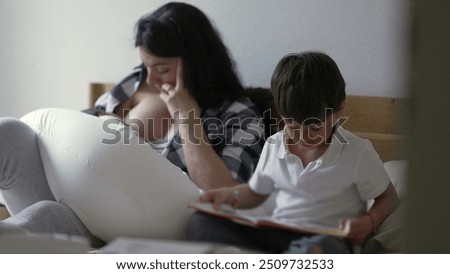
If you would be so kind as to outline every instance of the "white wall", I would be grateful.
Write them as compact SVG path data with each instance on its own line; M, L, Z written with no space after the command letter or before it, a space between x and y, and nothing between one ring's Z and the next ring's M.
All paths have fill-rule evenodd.
M243 82L247 85L268 87L272 72L278 60L287 53L315 49L327 52L336 60L346 80L349 94L362 94L384 96L405 96L408 52L408 0L202 0L185 2L192 3L204 11L216 24L237 63ZM156 8L167 1L147 0L64 0L0 0L0 116L20 116L34 109L45 107L61 107L75 109L85 109L88 99L88 83L94 81L117 81L139 62L137 51L133 47L133 28L136 21L143 14Z

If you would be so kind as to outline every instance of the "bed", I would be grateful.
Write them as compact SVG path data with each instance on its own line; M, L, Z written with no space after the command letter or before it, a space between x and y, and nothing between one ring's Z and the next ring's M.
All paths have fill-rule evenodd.
M347 95L347 103L341 122L343 127L351 131L361 137L370 140L380 157L398 193L401 201L405 192L407 165L404 144L406 140L405 129L406 110L408 99L396 97L383 97L365 96ZM362 251L370 253L383 252L402 252L402 213L403 207L401 202L399 206L395 211L382 225L379 229L376 236L370 240ZM268 89L260 88L249 88L247 92L264 110L271 109L272 113L276 112ZM89 87L89 105L91 108L98 97L113 87L114 83L91 83ZM281 118L277 115L277 119Z
M407 106L408 100L404 98L382 97L360 96L348 95L346 109L344 113L343 127L350 130L356 134L371 141L379 155L400 197L400 202L405 193L406 179L406 171L407 167L406 156L403 146L406 138L404 132L405 117L404 113ZM403 204L401 201L399 206L380 227L376 235L366 245L362 252L372 253L383 252L401 252L403 248L402 217ZM269 109L274 110L269 91L261 88L251 88L247 90L258 104L264 109ZM102 94L110 89L115 84L111 83L92 83L90 86L89 106L92 107L96 99ZM268 212L264 209L262 209L263 214ZM180 230L185 230L181 226Z

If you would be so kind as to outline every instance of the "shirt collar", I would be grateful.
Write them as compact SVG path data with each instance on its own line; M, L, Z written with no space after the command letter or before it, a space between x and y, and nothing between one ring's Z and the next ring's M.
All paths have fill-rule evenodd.
M287 154L290 154L290 152L287 147L285 141L284 133L284 129L281 131L280 131L278 136L276 136L282 140L276 140L281 144L279 147L277 156L281 159L284 159Z
M338 126L332 136L331 142L328 147L324 154L321 158L323 159L322 162L324 164L331 164L335 162L339 157L342 150L345 144L339 140L338 136L342 136L344 133L343 134L344 129L342 127Z
M343 136L345 131L342 127L338 126L332 136L331 142L325 152L317 161L321 161L323 165L324 164L331 164L337 160L345 144L345 143L339 140L338 136ZM278 155L279 159L284 159L287 155L292 153L288 149L287 145L285 144L284 131L281 131L278 137L282 140L279 140L281 144L278 150Z

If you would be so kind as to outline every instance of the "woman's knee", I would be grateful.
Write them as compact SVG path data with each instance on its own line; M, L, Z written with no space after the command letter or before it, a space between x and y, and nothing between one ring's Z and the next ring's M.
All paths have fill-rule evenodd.
M90 240L91 244L94 246L100 246L104 244L103 242L90 233L84 225L70 208L64 204L54 201L43 200L35 203L32 205L26 208L16 215L9 218L3 222L20 227L30 232L45 233L58 233L70 235L76 235L85 237Z
M20 219L25 222L30 223L34 223L43 221L45 220L47 224L49 220L59 220L63 222L67 219L77 218L70 208L63 204L55 201L43 200L35 203L31 205L23 210L18 214L13 217ZM43 231L39 231L40 228L36 228L38 232L45 232ZM34 228L31 228L31 232L35 230Z
M28 162L35 157L34 156L39 153L36 134L30 127L18 119L12 118L0 118L0 178L0 189L10 189L16 183L20 181L16 176L18 174L23 174L22 170L29 170L32 168ZM23 163L25 160L26 164Z
M14 118L0 118L0 144L8 145L9 147L13 144L17 144L19 142L24 141L22 142L27 143L36 137L36 133L27 125L18 119Z
M36 203L31 207L39 208L40 214L60 216L65 216L74 214L70 208L63 204L55 201L44 200Z
M17 222L16 224L32 232L54 232L73 235L86 235L87 233L86 228L71 209L67 206L59 202L46 200L42 200L37 202L26 208L16 215L7 220L10 222Z

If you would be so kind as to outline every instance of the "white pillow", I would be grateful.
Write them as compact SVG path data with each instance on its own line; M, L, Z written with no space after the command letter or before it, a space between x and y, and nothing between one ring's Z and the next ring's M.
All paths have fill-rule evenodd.
M405 160L397 160L393 161L389 161L384 163L384 165L385 169L389 176L397 192L399 197L403 197L405 194L406 182L407 178L407 161Z
M57 201L62 202L70 207L88 229L96 236L107 242L120 236L168 239L182 239L192 211L185 206L199 196L198 189L181 170L140 140L138 136L130 133L123 125L116 123L107 123L108 121L76 111L61 109L44 109L30 113L21 119L30 126L40 135L38 140L43 164L50 187ZM109 144L112 138L116 140L113 144Z
M391 180L391 181L397 192L399 197L399 205L394 211L383 223L379 228L373 239L377 240L388 252L401 252L403 248L404 233L402 232L404 212L404 206L402 201L406 191L407 177L407 160L397 160L395 161L389 161L384 163L384 166Z

